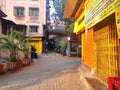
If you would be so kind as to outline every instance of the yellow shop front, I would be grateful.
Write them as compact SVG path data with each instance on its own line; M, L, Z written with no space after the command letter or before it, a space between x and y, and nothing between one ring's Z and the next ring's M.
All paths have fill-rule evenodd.
M94 53L93 50L94 52L93 45L94 44L93 41L94 43L93 38L93 29L91 29L86 32L85 29L85 20L84 22L85 13L83 8L84 6L84 2L82 2L80 6L79 7L79 8L74 17L74 18L78 17L76 21L75 20L74 29L73 33L74 33L79 36L77 37L80 38L80 41L79 41L81 44L82 61L91 68L93 68L94 64L94 60L93 55L94 57Z
M41 54L42 53L42 49L43 45L42 42L42 38L38 37L32 37L34 38L30 38L29 43L31 45L35 47L38 54Z
M120 5L120 4L119 0L114 0L112 1L108 0L106 1L98 0L97 3L92 2L89 0L87 0L86 4L85 5L86 10L85 12L85 16L86 30L88 30L92 28L93 32L93 36L94 44L93 43L94 49L94 66L95 74L105 82L107 83L108 76L109 77L119 76L120 70L120 43L119 32L120 32L117 26L116 21L119 22L119 20L117 20L118 16L120 16L120 14L116 11L119 9ZM92 6L93 4L94 6L94 7ZM90 8L91 7L93 8ZM97 8L99 9L96 9Z

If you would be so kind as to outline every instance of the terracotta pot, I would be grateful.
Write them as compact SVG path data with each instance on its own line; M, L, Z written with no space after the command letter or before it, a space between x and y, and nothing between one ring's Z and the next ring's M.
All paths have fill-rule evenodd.
M16 68L21 68L23 66L22 61L23 60L18 60L16 63Z
M7 66L8 70L15 70L17 67L17 62L7 62Z
M2 64L0 64L0 73L3 73L4 71L4 65Z
M22 64L25 65L29 65L30 63L30 58L25 58L22 60Z

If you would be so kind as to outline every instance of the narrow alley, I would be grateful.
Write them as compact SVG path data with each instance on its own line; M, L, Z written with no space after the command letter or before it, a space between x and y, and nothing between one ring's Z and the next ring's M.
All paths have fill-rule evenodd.
M120 90L120 0L0 0L0 90Z
M81 65L80 60L80 58L72 57L68 57L59 55L55 55L52 53L46 55L44 54L40 55L36 62L31 64L32 65L27 66L16 71L10 71L4 74L0 75L0 90L107 90L107 87L105 86L101 83L101 84L94 81L92 82L92 79L88 78L88 82L89 81L95 85L96 88L93 88L92 85L85 83L87 82L83 76L83 74L85 71L84 66L79 66ZM91 77L93 76L89 75L87 76Z

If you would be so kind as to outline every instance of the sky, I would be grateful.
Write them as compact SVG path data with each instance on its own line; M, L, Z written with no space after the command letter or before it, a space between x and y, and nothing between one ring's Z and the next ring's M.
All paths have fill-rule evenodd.
M53 5L53 1L51 0L50 1L50 8L51 6L50 11L50 17L54 12L55 14L55 10ZM51 22L53 22L52 18L51 17Z

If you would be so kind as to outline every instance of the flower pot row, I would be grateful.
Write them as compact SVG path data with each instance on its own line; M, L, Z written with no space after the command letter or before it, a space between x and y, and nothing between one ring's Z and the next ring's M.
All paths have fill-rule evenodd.
M30 58L26 58L26 59L19 60L15 62L11 62L1 63L0 66L0 73L3 73L7 71L7 70L12 71L20 68L24 66L30 65L31 61L31 59Z
M4 65L2 64L0 64L0 73L3 73L4 71Z
M27 58L31 56L30 52L31 52L30 48L31 49L29 45L27 43L28 39L27 41L26 37L24 37L22 33L17 30L12 30L10 34L4 37L0 37L0 50L2 50L8 52L8 57L6 57L8 62L6 62L7 70L14 70L26 65L29 65L30 63L30 59ZM17 59L17 58L21 58L20 55L23 56L22 58L24 57L28 59L18 60ZM1 69L3 68L4 66L5 65L1 63ZM1 74L3 71L1 70ZM1 57L3 57L2 54Z

